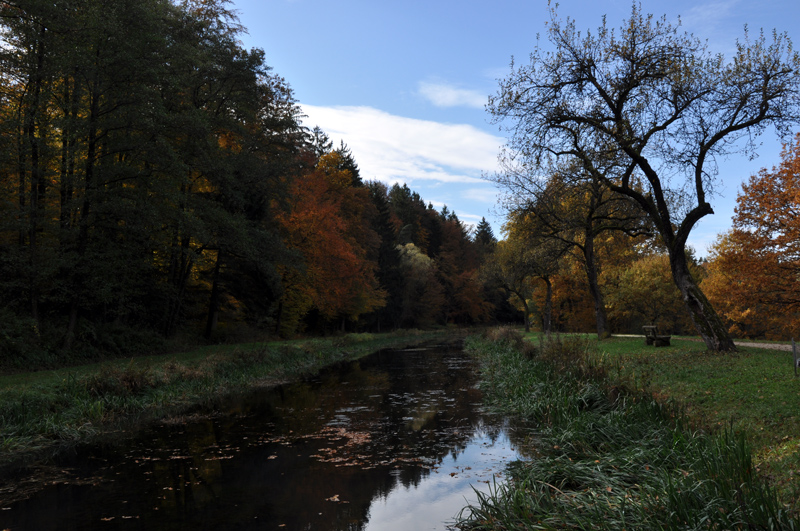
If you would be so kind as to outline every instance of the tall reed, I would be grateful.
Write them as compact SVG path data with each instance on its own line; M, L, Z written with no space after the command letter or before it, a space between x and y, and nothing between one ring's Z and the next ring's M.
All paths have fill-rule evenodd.
M536 457L510 465L508 482L496 485L486 494L478 493L478 502L465 508L456 520L460 529L488 530L513 529L800 529L800 520L789 514L766 483L753 470L750 447L744 437L729 430L712 434L692 429L682 411L673 404L660 404L648 395L610 384L602 365L586 340L558 337L543 342L533 351L519 348L519 342L507 333L472 338L467 341L467 350L481 359L483 370L482 386L489 406L508 414L517 415L536 426Z

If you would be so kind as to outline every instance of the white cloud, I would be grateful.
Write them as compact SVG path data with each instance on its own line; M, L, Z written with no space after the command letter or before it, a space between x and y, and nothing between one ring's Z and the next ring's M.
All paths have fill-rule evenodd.
M463 106L483 109L488 99L487 95L477 91L458 88L441 83L420 82L418 86L418 90L421 95L435 105L439 107L452 107Z
M497 199L497 192L496 188L470 188L462 191L460 195L464 198L479 202L495 203Z
M743 36L743 26L735 27L736 31L731 33L731 21L735 16L739 0L722 0L697 4L681 17L682 28L703 40L707 40L712 53L724 52L727 56L735 51L735 39Z
M350 147L359 166L363 178L369 180L376 179L387 183L404 182L409 184L422 180L444 183L479 183L481 173L494 171L497 165L497 155L504 140L469 125L459 124L446 124L430 121L400 117L369 107L322 107L302 104L303 111L308 117L304 123L310 127L319 125L337 145L340 138Z
M714 30L725 20L731 16L735 6L738 4L738 0L724 0L697 4L693 6L686 15L682 17L682 24L691 30Z

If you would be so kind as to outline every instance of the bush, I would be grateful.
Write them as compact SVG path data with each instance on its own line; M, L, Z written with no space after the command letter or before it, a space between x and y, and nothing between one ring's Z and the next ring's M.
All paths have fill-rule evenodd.
M47 342L41 335L35 321L31 318L18 315L6 309L0 309L0 368L13 370L51 367L57 364L57 358L46 346Z
M502 326L489 329L484 332L483 337L488 340L493 342L502 343L506 342L522 353L528 358L533 358L536 354L536 348L531 342L525 341L522 333L516 328L508 326Z
M124 368L109 366L103 366L98 373L90 376L79 382L89 394L100 398L113 395L120 396L135 396L140 395L158 383L150 367L136 367L130 364Z
M142 330L129 326L116 323L106 324L96 324L86 321L81 325L77 340L71 355L93 359L100 359L109 355L120 357L150 354L163 351L165 347L165 341L158 333L148 330Z

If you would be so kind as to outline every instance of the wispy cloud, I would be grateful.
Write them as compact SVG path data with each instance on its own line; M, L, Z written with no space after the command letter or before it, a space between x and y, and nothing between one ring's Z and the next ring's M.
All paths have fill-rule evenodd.
M472 188L466 189L461 192L461 197L477 202L490 203L494 204L497 200L496 196L497 192L496 188L485 187L483 188Z
M376 179L387 183L404 182L409 184L420 180L444 183L480 183L481 173L495 171L499 147L505 142L502 138L488 134L470 125L441 123L397 116L369 107L324 107L309 105L301 105L308 118L304 122L311 127L318 125L338 144L340 138L351 148L364 179Z
M441 107L455 107L464 106L482 109L487 102L487 95L475 90L470 90L456 87L443 83L421 82L418 85L418 93L436 106Z
M741 2L738 0L715 0L695 5L680 17L683 28L697 37L708 41L712 52L722 52L729 53L735 50L735 39L742 36L742 27L737 28L736 32L732 35L730 31L730 22L736 15L736 9Z
M716 29L720 24L731 16L736 5L738 4L738 0L725 0L721 1L715 1L697 4L692 7L682 18L682 23L691 31L703 29Z

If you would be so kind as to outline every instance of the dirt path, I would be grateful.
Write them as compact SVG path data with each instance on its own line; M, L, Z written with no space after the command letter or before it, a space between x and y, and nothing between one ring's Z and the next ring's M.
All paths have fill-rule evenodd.
M751 347L784 351L791 352L793 347L791 345L772 343L765 343L747 342L743 341L739 342L734 341L737 347ZM682 337L674 337L673 340L685 341L702 342L702 339L698 338ZM644 340L644 336L642 336L631 334L632 335L614 334L618 337L640 337Z
M792 346L783 344L761 343L740 342L736 346L743 346L760 348L778 350L792 352Z
M738 342L734 341L735 345L738 347L751 347L765 349L777 350L791 352L793 347L791 345L772 343L762 343L743 341ZM680 340L685 340L697 342L702 342L702 339L696 338L674 338Z

